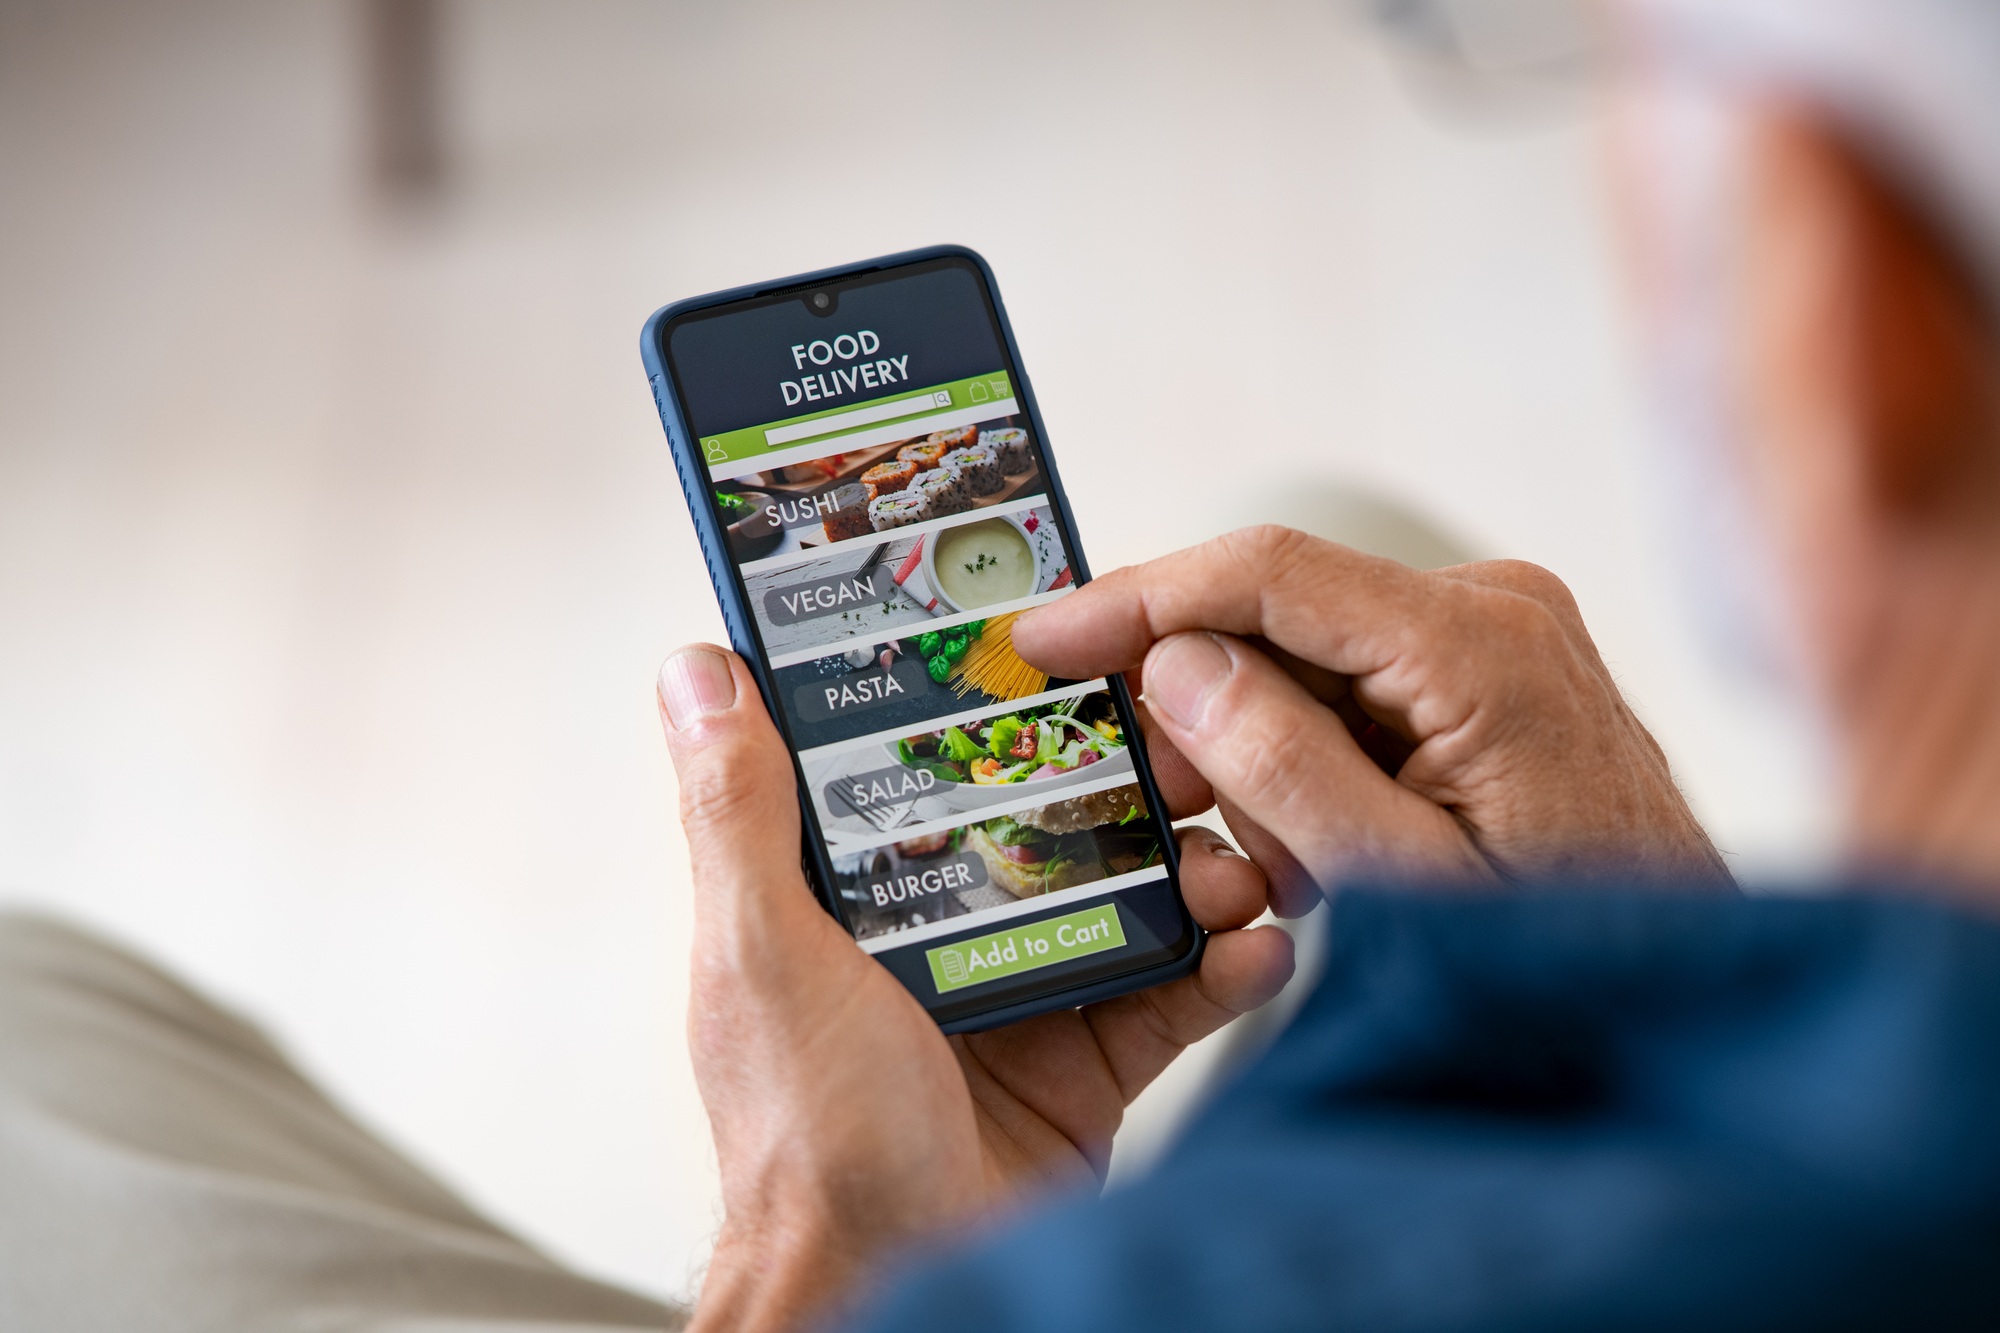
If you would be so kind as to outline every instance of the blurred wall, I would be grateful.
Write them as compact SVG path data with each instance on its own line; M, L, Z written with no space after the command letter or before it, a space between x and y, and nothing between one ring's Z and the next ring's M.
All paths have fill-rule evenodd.
M1471 551L1539 560L1569 580L1614 667L1738 866L1764 876L1810 861L1823 843L1810 769L1774 707L1702 667L1647 529L1637 420L1596 194L1591 114L1473 133L1417 111L1380 55L1323 0L973 4L467 0L439 8L438 188L386 199L371 176L360 0L0 3L0 895L69 913L135 940L267 1023L350 1103L510 1223L583 1265L658 1290L684 1289L715 1218L713 1170L681 1043L687 896L650 679L672 645L721 631L636 357L637 327L654 305L699 291L948 238L981 248L997 267L1095 565L1106 569L1263 516L1342 529L1354 493L1384 497ZM1143 1105L1132 1139L1156 1146L1192 1073Z

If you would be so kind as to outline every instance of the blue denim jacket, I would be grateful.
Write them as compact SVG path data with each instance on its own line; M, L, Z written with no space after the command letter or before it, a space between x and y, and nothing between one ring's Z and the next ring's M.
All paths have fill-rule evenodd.
M1295 1021L1199 1118L1150 1177L1099 1200L1064 1202L906 1275L858 1325L869 1330L1447 1330L2000 1329L2000 924L1927 901L1869 894L1775 899L1581 886L1520 896L1347 892L1335 903L1328 970Z

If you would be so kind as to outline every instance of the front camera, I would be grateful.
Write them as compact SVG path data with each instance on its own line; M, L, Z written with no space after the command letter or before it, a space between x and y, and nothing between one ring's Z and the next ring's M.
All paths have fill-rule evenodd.
M831 297L824 291L812 294L812 304L817 310L824 311L828 309L831 303Z

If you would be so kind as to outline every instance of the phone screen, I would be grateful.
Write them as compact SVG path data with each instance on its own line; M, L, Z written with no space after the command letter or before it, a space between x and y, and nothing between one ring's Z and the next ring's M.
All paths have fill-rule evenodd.
M1071 594L1079 580L1075 538L980 269L949 256L693 312L667 324L661 346L707 479L706 495L749 617L781 728L793 751L832 904L858 943L890 967L934 1012L971 1012L1157 965L1189 951L1193 935L1174 882L1170 827L1140 775L1130 704L1104 680L1054 679L1013 650L1011 626L1023 612Z

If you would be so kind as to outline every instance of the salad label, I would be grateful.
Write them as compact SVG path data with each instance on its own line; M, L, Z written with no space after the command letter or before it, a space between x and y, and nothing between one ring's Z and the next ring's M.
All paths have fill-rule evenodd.
M893 570L884 564L867 571L817 577L766 590L763 600L766 615L773 625L786 625L881 603L896 594Z
M979 888L987 882L988 874L983 860L974 853L962 852L946 858L928 863L919 868L907 867L899 871L880 874L864 879L860 885L861 892L877 909L924 900L945 891Z
M835 779L825 784L823 791L829 808L839 813L843 807L855 814L863 814L868 810L910 802L931 794L939 788L941 780L935 771L895 765Z
M834 718L878 707L931 689L931 679L922 660L907 656L896 659L889 671L873 670L816 680L797 686L793 692L793 706L801 719L809 723L827 721Z
M1116 948L1127 943L1114 902L925 951L936 990L944 993Z

